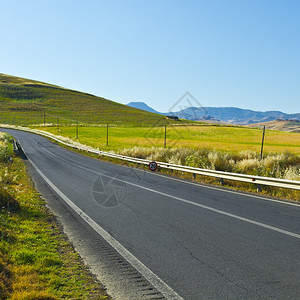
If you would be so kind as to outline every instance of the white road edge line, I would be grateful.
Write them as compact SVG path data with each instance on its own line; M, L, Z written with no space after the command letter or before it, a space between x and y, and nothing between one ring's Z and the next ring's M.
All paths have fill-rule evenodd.
M36 165L29 159L28 160L33 166L39 174L54 191L71 207L74 211L104 239L125 259L147 280L160 292L168 299L178 299L183 300L183 298L179 295L170 287L140 261L115 239L98 224L85 213L76 205L52 183Z
M32 141L37 145L38 145L38 141L37 143L34 139L31 138Z
M57 157L58 159L82 169L93 173L99 175L112 179L116 180L129 185L155 193L163 196L168 197L181 202L199 207L203 208L204 209L212 211L216 213L220 214L249 223L255 225L271 230L290 236L296 238L300 239L300 235L292 232L259 222L246 218L220 210L204 205L197 203L178 197L171 195L158 191L145 187L141 186L137 184L131 183L127 181L112 177L79 165L64 159L51 152L43 147L42 147L44 150L53 156Z

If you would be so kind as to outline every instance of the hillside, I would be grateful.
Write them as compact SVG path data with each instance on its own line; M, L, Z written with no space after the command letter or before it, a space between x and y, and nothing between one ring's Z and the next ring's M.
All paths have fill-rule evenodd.
M40 124L44 122L44 114L46 123L56 123L57 117L55 116L60 116L59 123L70 122L69 119L83 123L94 124L103 124L105 123L130 125L141 124L156 124L162 122L166 122L164 116L148 112L117 103L106 99L89 94L41 82L3 74L0 73L0 124L5 123L21 125Z
M267 129L274 130L284 131L291 132L296 132L300 133L300 121L294 120L295 121L287 120L274 120L276 121L271 121L267 122L259 123L248 125L248 127L258 127L263 128L261 127L266 126Z

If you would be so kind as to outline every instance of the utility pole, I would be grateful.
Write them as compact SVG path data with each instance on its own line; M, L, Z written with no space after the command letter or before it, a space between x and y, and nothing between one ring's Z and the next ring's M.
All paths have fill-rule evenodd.
M263 148L264 144L265 132L265 125L263 128L262 142L261 145L261 149L260 160L264 159L263 158ZM257 192L261 192L262 190L261 184L257 184Z
M76 127L76 139L78 139L78 122L77 120Z
M108 129L109 127L107 122L107 128L106 141L106 146L108 146Z
M263 156L263 148L264 144L265 132L265 125L263 128L262 142L261 147L261 151L260 160L262 160Z
M163 126L165 127L164 142L164 148L166 148L167 132L167 125Z

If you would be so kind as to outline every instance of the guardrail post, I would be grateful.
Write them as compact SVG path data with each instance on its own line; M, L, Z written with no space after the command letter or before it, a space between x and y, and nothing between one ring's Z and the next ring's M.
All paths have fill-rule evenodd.
M16 139L12 139L13 149L14 152L17 156L19 153L19 149L15 140Z
M196 175L197 174L193 173L193 179L196 179Z
M222 186L224 185L224 181L223 178L220 178L220 182Z
M257 192L261 192L262 190L261 185L259 184L257 184Z

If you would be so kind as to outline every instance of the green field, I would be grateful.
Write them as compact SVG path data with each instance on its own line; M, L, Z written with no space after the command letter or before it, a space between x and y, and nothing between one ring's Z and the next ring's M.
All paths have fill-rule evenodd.
M226 126L201 125L203 126L167 126L167 133L166 146L169 148L187 148L200 149L204 148L228 151L236 153L241 151L248 150L260 152L261 148L262 134L262 130L253 128ZM78 140L80 143L104 150L111 150L118 151L122 149L136 146L153 147L164 147L165 128L163 126L157 127L131 127L120 126L116 127L109 127L108 134L108 146L106 146L107 142L107 127L78 127ZM269 152L281 153L287 151L293 153L300 154L300 133L293 133L278 131L268 131L267 129L265 138L264 151ZM74 139L76 138L76 126L60 126L58 131L57 127L40 127L38 128L52 133Z

